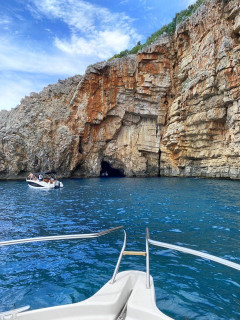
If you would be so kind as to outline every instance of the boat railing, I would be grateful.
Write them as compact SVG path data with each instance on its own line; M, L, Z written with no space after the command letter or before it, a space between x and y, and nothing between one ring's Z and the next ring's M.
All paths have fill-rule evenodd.
M17 319L17 315L22 312L26 311L31 307L29 306L30 305L19 308L11 310L6 312L0 313L0 320L13 320Z
M122 248L120 253L119 256L114 272L111 280L110 281L110 282L112 285L115 281L116 276L118 272L122 258L123 255L125 250L127 240L126 231L124 230L123 229L124 233L124 239Z
M171 250L175 250L181 252L186 253L203 258L209 260L213 261L218 263L235 269L240 271L240 264L235 263L225 259L203 252L176 245L173 245L168 243L157 241L150 239L149 232L148 228L146 228L146 287L150 289L150 278L149 257L149 244L159 247L166 248Z
M29 238L13 240L4 241L0 242L0 247L27 243L41 242L48 241L63 240L82 239L97 238L122 229L123 229L123 226L118 226L120 227L117 227L102 231L97 233L83 234L75 234L67 235L51 236L41 237ZM10 310L6 312L0 313L0 320L11 319L16 319L18 313L25 311L31 307L27 306L26 307L18 308L19 309ZM121 259L120 259L123 249L122 250L119 257L117 265L118 266L117 270L115 267L116 273L117 273ZM124 229L124 243L123 245L125 249L126 243L126 233Z
M15 245L19 244L39 242L48 241L63 240L82 239L97 238L119 230L123 229L124 235L123 245L112 277L109 283L114 284L120 265L123 255L146 256L146 287L150 289L150 274L149 251L149 245L153 245L155 246L190 254L196 256L216 262L221 264L235 269L240 271L240 264L235 263L222 258L217 257L213 255L203 252L195 250L180 246L154 240L153 241L150 237L148 228L146 228L146 251L125 251L127 239L126 232L123 228L123 226L113 228L96 233L84 234L76 234L66 235L52 236L29 238L21 239L4 241L0 242L0 247L3 246ZM23 307L23 308L12 310L4 313L0 313L0 320L5 318L6 316L13 315L13 320L17 313L21 312L29 307Z
M97 233L83 234L60 235L56 236L37 237L33 238L29 238L13 240L6 241L0 242L0 246L6 246L19 244L28 243L40 242L47 241L63 240L82 239L95 238L103 236L112 232L114 232L118 230L123 229L123 226L118 226L120 227L117 227L102 231Z

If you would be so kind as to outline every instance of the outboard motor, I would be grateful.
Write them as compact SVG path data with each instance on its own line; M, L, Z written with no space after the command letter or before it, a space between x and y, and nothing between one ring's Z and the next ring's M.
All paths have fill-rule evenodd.
M60 183L57 179L57 181L55 181L55 188L60 188Z

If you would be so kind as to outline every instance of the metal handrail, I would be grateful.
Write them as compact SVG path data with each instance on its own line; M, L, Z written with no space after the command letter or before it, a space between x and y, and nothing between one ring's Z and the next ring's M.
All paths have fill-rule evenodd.
M124 240L123 245L121 251L119 255L118 261L115 268L112 278L110 281L110 282L112 285L115 281L116 276L118 272L122 258L126 245L127 238L126 233L125 229L124 231L123 229L124 233Z
M149 231L147 227L146 229L146 288L149 289L150 287L150 270L149 253Z
M27 306L15 309L9 311L3 312L0 313L0 320L4 320L9 319L9 320L13 319L17 319L17 314L21 313L22 312L27 311L30 307L29 305Z
M146 243L165 248L182 252L186 253L213 261L218 263L235 269L240 271L240 264L235 263L222 258L217 257L213 255L209 254L199 251L180 246L170 244L153 240L149 238L149 232L147 227L146 232ZM149 286L150 288L150 272L148 268L146 272L147 274L147 287Z
M63 240L82 239L95 238L114 232L118 230L123 229L124 233L124 243L115 269L113 278L112 279L114 280L116 276L126 244L126 233L122 226L118 226L120 227L117 227L102 231L97 233L85 234L78 234L66 235L52 236L42 237L30 238L14 240L0 242L0 247L3 246L13 245L27 243L39 242L48 241ZM6 317L11 316L15 317L12 319L15 319L16 314L20 312L22 312L30 308L29 307L29 306L21 308L12 310L6 312L0 313L0 320L2 319L6 319Z
M107 230L96 233L86 234L73 234L69 235L49 236L43 237L29 238L21 239L5 241L0 242L0 246L4 246L20 244L27 243L40 242L47 241L64 240L81 239L94 238L99 237L118 230L123 229L123 226L119 226L119 227L112 228Z

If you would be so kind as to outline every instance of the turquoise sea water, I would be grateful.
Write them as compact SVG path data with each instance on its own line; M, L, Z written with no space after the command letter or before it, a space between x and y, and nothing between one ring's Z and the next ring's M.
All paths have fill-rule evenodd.
M98 178L90 179L63 180L64 188L60 190L34 190L29 188L24 181L0 182L0 241L22 238L52 235L96 232L121 225L125 227L127 234L127 250L145 250L145 227L149 228L152 239L180 245L203 251L240 263L240 182L235 181L168 178L131 179L127 178ZM123 231L96 239L60 241L20 245L0 248L0 312L30 304L33 309L81 301L95 293L112 275L123 240ZM162 311L176 319L228 319L240 319L240 272L193 256L150 246L150 270L155 282L157 305ZM124 257L119 271L130 269L146 270L144 257Z

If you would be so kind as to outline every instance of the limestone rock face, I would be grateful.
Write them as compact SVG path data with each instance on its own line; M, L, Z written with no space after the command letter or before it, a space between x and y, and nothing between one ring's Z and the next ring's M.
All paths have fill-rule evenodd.
M31 171L38 172L52 170L57 170L60 175L69 176L73 167L75 166L76 156L78 153L78 145L79 137L74 135L74 128L68 125L71 118L72 112L69 106L73 95L82 76L76 76L63 81L59 81L57 84L48 86L39 94L34 93L22 100L19 106L9 112L3 111L0 112L0 178L23 178Z
M79 177L98 176L105 170L105 166L127 176L183 176L240 178L240 76L240 0L207 0L192 16L180 24L173 36L164 35L154 43L135 55L96 64L88 68L84 76L76 76L47 87L38 94L32 94L24 99L18 107L10 112L1 111L0 116L0 178L10 178L23 177L30 171L43 171L54 170L64 177Z
M160 170L162 175L236 178L240 178L239 161L240 152L239 137L240 77L240 27L239 23L240 11L240 1L207 1L205 5L200 7L196 13L187 21L179 25L174 38L176 53L177 66L175 70L176 81L172 84L176 91L175 99L169 107L167 123L162 137Z

